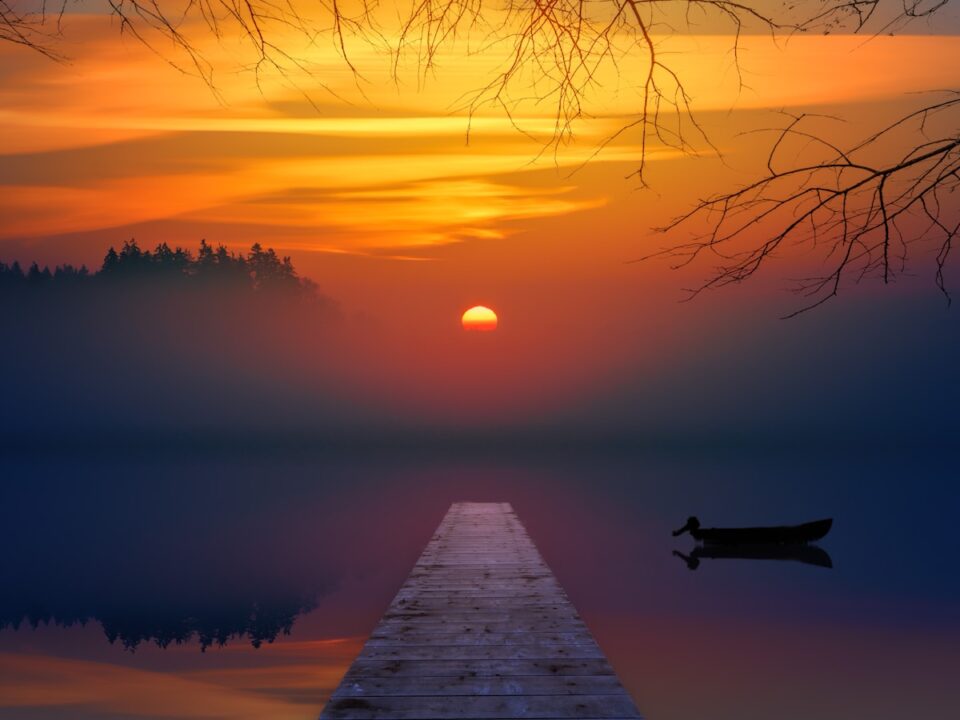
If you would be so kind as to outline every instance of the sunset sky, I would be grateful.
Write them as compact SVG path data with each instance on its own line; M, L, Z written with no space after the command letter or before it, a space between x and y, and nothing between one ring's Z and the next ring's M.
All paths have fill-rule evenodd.
M463 108L463 94L481 86L506 56L501 48L477 53L462 42L444 49L428 74L408 57L392 79L388 54L355 39L347 55L363 74L355 78L333 43L321 40L299 52L310 72L264 73L258 86L249 69L249 48L228 34L219 44L192 27L214 68L213 87L165 61L185 64L183 54L154 37L154 54L94 7L78 14L69 8L56 47L67 59L61 63L7 42L0 45L0 261L99 264L107 248L134 237L144 247L164 241L194 249L201 238L242 251L256 241L292 256L296 267L338 303L344 321L338 329L317 328L340 349L305 374L342 377L341 400L380 419L496 427L517 423L657 428L688 422L691 409L721 423L744 381L784 375L797 382L765 392L748 414L761 425L791 404L790 423L809 427L819 404L809 390L827 393L835 382L854 415L871 380L849 383L829 373L836 356L879 382L907 360L886 330L892 321L925 349L915 369L933 377L956 354L954 312L945 316L928 254L918 248L911 269L894 287L850 287L824 312L786 323L777 319L803 302L789 291L791 281L817 265L805 248L791 249L748 284L680 302L711 269L709 262L674 272L666 260L630 262L690 236L687 228L666 236L653 231L700 198L750 180L761 168L773 136L753 131L783 125L782 109L837 114L836 137L854 139L919 102L915 93L958 86L960 37L941 34L957 27L955 10L900 37L800 36L775 40L759 34L741 37L739 77L722 26L706 22L701 35L660 36L658 49L684 79L699 120L722 159L705 142L695 142L696 157L654 142L647 148L647 189L632 175L642 155L636 128L601 146L636 115L641 62L633 56L597 80L570 142L545 146L556 126L549 107L521 101L512 120L495 108L481 107L472 118ZM463 334L461 312L478 303L495 309L500 323L496 333ZM930 414L910 401L916 388L897 388L893 405L905 418ZM880 358L863 371L863 357Z

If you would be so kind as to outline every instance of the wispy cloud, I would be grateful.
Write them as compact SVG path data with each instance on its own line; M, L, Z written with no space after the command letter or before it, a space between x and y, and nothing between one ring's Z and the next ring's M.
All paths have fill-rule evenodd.
M342 100L328 96L315 108L300 96L312 80L306 75L297 87L273 77L257 87L248 74L218 76L221 101L200 80L182 76L137 43L126 42L104 16L70 18L77 53L73 64L64 67L9 47L0 47L0 174L5 187L0 199L0 240L33 238L172 220L259 228L267 238L297 230L301 249L414 259L425 246L508 238L518 225L597 208L607 202L612 189L569 179L569 172L587 162L636 166L642 156L636 133L626 133L594 157L601 142L634 116L639 98L630 78L641 77L639 58L625 58L617 77L596 78L602 88L574 128L578 141L544 149L556 128L548 106L529 105L511 119L486 109L473 117L451 111L463 93L499 63L497 51L469 55L461 49L448 51L434 81L406 86L391 81L382 57L369 47L356 50L375 68L359 87L333 47L310 47L304 60ZM923 37L923 51L941 59L935 63L902 63L917 48L913 38L886 38L851 54L859 40L848 38L797 38L784 50L764 38L744 38L741 54L744 86L733 70L729 38L682 36L663 41L662 51L685 81L699 111L852 101L895 95L907 87L949 85L960 59L960 43L954 38ZM648 160L670 162L680 153L648 146ZM535 186L526 179L537 170L558 170ZM228 51L212 41L202 49L217 55Z

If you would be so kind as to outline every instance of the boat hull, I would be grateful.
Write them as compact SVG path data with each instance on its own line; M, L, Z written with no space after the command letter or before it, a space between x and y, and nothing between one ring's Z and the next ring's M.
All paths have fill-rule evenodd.
M747 528L703 528L690 532L695 539L707 545L741 546L750 545L786 545L810 543L823 538L832 528L832 519L825 519L794 526L753 527Z

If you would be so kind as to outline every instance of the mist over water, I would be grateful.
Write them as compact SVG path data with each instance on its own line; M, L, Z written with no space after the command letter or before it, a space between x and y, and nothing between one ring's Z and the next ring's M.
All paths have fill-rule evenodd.
M960 352L955 317L911 295L858 298L832 312L783 323L755 309L734 320L729 307L665 321L648 312L640 322L661 324L660 334L590 321L543 328L537 313L510 315L496 333L465 334L456 326L380 326L346 315L275 257L266 262L290 292L265 292L256 273L151 272L132 281L19 279L1 297L18 311L0 315L10 351L0 355L0 374L9 379L0 408L0 719L124 718L314 719L454 501L509 501L646 717L658 720L955 717L960 705L953 683L960 660L956 518L960 502L952 451L960 386L948 382ZM836 522L815 557L741 558L699 556L690 537L670 535L693 514L707 527L794 524L830 517ZM600 357L604 342L616 347L616 364ZM223 249L224 270L239 263Z
M241 702L245 717L315 717L453 500L509 500L647 718L895 718L925 708L925 717L952 717L960 703L953 688L960 631L954 608L960 582L950 568L960 546L952 527L960 499L948 458L933 454L772 452L765 454L568 454L555 458L487 453L429 459L414 452L359 457L259 449L245 452L158 452L120 457L64 452L41 459L11 452L3 457L0 543L5 579L0 611L0 664L18 692L3 691L0 717L241 717L232 703ZM791 561L704 559L694 572L671 552L691 550L691 540L669 535L692 513L708 525L793 523L834 516L835 528L820 544L833 559L833 570ZM152 708L146 699L133 713L123 700L124 672L138 671L148 687L162 688L188 678L194 683L181 708ZM79 702L68 690L85 666L96 667L100 683Z

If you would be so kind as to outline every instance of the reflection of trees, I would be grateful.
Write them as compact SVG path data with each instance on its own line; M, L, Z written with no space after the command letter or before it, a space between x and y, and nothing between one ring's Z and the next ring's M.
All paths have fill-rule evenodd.
M152 641L161 647L165 647L172 643L181 644L196 638L203 650L213 644L224 646L230 639L248 638L254 647L259 647L264 642L273 642L280 634L289 635L296 617L314 608L313 600L300 600L286 598L265 602L254 602L247 606L226 606L184 617L173 615L166 617L151 616L148 620L136 617L108 616L99 619L110 642L118 640L129 649L134 649L139 642Z
M8 598L0 602L0 628L19 628L25 625L36 627L44 623L67 627L95 620L102 625L106 636L111 643L118 642L131 651L143 643L152 642L160 647L197 641L202 649L215 645L222 646L233 640L248 639L255 648L273 641L282 634L289 634L297 617L314 608L313 598L278 597L257 601L226 597L216 607L138 607L134 606L122 608L114 606L97 607L71 606L69 600L62 600L51 610L45 606L26 609L11 604Z
M217 471L221 461L155 462L150 453L133 462L105 451L101 459L85 460L86 456L0 464L4 480L0 502L0 565L3 569L3 591L0 595L0 628L27 628L50 624L67 627L96 620L110 641L132 649L143 643L169 645L196 642L202 647L246 640L257 646L290 632L299 615L308 612L339 577L339 557L325 548L322 516L309 512L307 521L292 521L290 507L296 502L323 510L322 479L314 469L309 480L282 481L271 477L277 472L275 462L228 462L229 473Z

